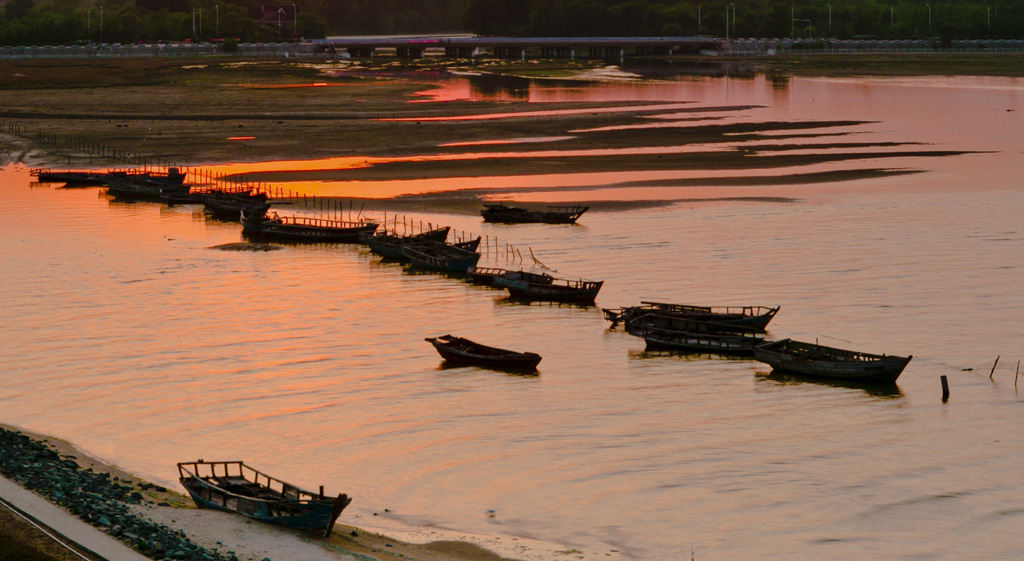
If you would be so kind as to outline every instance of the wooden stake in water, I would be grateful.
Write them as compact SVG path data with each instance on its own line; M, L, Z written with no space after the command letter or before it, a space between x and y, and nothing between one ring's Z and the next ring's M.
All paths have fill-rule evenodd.
M942 388L942 402L945 403L948 401L949 395L949 390L948 383L946 375L941 375L940 379Z
M996 358L990 373L990 381L993 377L993 375L1001 355Z

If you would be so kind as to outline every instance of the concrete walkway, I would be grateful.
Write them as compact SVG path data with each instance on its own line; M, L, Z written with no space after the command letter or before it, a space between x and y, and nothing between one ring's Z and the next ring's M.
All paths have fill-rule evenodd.
M34 493L19 486L16 482L0 476L0 497L67 538L73 544L78 544L109 561L153 561L131 549L121 542Z

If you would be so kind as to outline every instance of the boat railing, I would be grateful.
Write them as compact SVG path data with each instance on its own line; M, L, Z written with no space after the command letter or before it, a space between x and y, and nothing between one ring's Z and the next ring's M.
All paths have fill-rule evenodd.
M563 214L581 214L590 208L588 206L578 205L572 206L547 206L548 212Z
M284 216L275 218L285 225L320 228L357 228L366 226L373 222L366 220L358 222L352 221L337 220L302 216Z
M697 306L646 301L640 301L643 306L664 311L680 313L693 312L729 314L748 316L757 316L767 314L779 309L765 306Z
M317 495L248 466L241 461L228 461L206 462L201 460L196 462L186 462L178 464L179 474L182 479L191 478L196 480L205 486L220 488L212 482L228 480L232 478L240 478L248 482L265 487L280 494L287 499L301 502L323 498L322 492Z

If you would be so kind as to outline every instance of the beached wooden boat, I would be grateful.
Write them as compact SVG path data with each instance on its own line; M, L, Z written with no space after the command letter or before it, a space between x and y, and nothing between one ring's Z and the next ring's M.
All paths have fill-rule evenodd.
M252 193L251 191L235 192L220 190L212 190L201 194L201 200L207 213L222 219L239 221L242 213L264 215L271 206L266 193Z
M449 334L434 338L426 338L446 361L469 364L499 370L533 370L541 360L541 356L535 353L527 352L518 352L480 344L465 338L453 336Z
M402 255L409 260L412 266L446 272L465 273L479 261L480 254L455 244L433 242L402 246Z
M503 275L508 271L500 268L478 267L474 266L469 268L467 272L470 276L470 281L471 283L491 286L495 277Z
M389 258L402 259L402 247L412 244L427 242L443 242L447 239L450 229L449 225L417 234L404 236L383 232L360 235L359 240L366 245L375 253Z
M495 276L492 282L493 286L507 289L512 297L532 300L586 303L593 302L604 282L581 279L570 279L556 278L547 274L540 274L523 271L506 271L503 275Z
M369 221L355 222L300 216L280 216L274 211L271 215L242 213L241 218L243 234L254 237L278 241L321 243L352 243L357 242L361 233L371 233L377 229L378 223Z
M786 339L763 344L754 349L754 359L771 365L773 369L806 375L860 381L883 382L895 382L912 358L912 356L879 355L841 349L810 343Z
M764 343L763 332L742 326L696 320L650 313L635 319L627 326L627 333L644 339L648 347L727 354L752 354L756 347Z
M605 317L615 327L618 323L622 323L628 328L631 321L635 319L651 313L662 315L741 326L764 331L769 323L779 311L780 307L754 306L699 306L642 301L640 306L602 309Z
M546 210L534 210L500 204L487 204L481 213L485 222L498 223L535 223L568 224L575 223L582 214L587 211L590 207L580 205L568 206L548 206Z
M180 481L200 508L207 508L236 513L258 520L302 530L313 530L319 532L325 537L329 535L338 517L351 500L346 494L340 494L336 497L324 497L322 486L319 493L312 493L258 471L240 461L224 461L210 462L199 461L177 463Z

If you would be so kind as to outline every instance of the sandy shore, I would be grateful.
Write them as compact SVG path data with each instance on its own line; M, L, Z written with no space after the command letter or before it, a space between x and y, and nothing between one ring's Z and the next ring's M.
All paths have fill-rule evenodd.
M191 541L208 549L236 555L242 561L327 561L409 560L418 561L507 561L524 557L505 557L472 543L447 539L429 539L430 532L422 532L427 539L417 543L406 542L344 524L344 513L329 539L253 521L237 515L197 508L189 497L173 490L157 487L146 490L143 504L131 507L137 515L173 529L182 530ZM73 456L80 469L90 469L97 473L105 473L136 486L149 483L142 478L92 456L72 444L57 437L39 434L8 425L0 424L1 429L20 432L37 441L44 441L62 456ZM501 544L491 549L529 551L525 542L520 544Z

